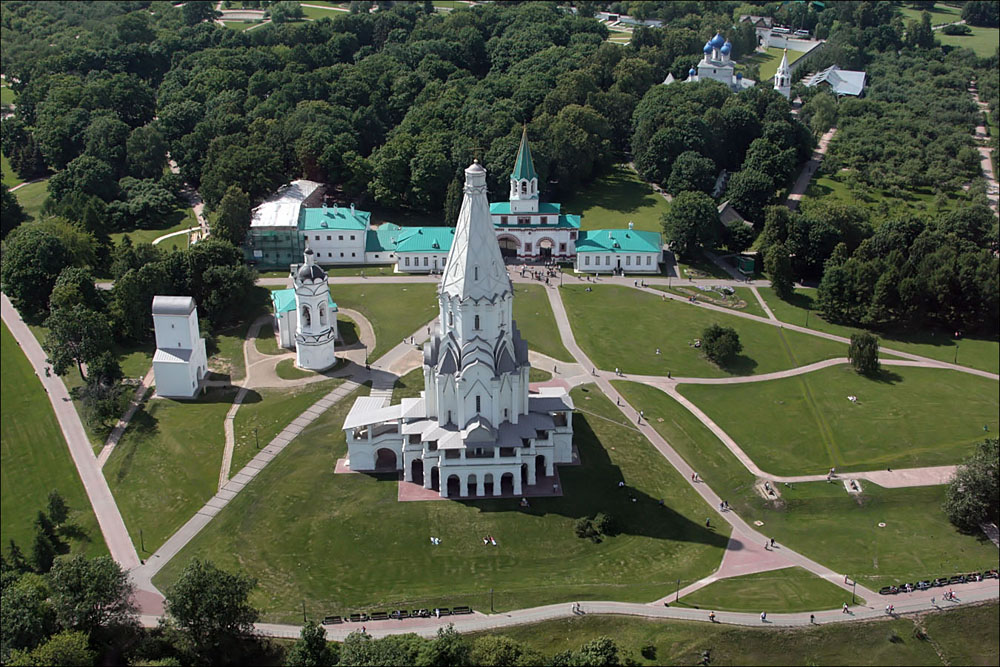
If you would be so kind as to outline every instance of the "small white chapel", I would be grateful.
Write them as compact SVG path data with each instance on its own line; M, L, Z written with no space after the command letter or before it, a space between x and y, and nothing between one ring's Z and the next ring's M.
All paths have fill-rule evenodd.
M514 291L500 252L487 198L486 171L476 160L465 172L464 199L438 291L439 317L423 350L424 390L419 398L407 398L392 406L387 398L373 396L358 398L343 423L348 446L348 467L353 471L402 471L404 479L438 491L441 497L464 498L522 494L525 486L541 483L540 478L554 476L554 465L573 462L572 400L564 388L544 388L537 393L529 392L528 348L512 318Z
M320 371L329 369L336 363L335 348L336 340L339 336L337 317L338 307L330 295L327 273L316 263L312 249L307 247L304 252L304 264L291 266L292 288L272 291L271 296L277 328L278 341L282 347L296 350L296 366L307 370Z

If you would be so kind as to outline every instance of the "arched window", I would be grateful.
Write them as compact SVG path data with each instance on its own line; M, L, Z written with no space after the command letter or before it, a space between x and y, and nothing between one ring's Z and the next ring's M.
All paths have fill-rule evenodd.
M319 313L319 321L320 325L326 325L327 323L326 313L326 309L322 306L320 306Z
M480 317L481 316L477 315L474 318L474 329L479 331L480 327Z
M311 327L311 314L308 306L303 305L302 308L302 323L304 327Z
M532 194L534 194L536 190L536 183L533 181L532 180L531 186L531 190Z
M475 267L474 268L474 280L478 280L478 266L477 266Z
M448 326L453 326L453 313L449 311L448 316Z
M527 182L522 180L521 185L521 193L523 194L527 194L528 190L527 189Z
M481 398L478 394L475 400L476 410L477 416L481 411Z

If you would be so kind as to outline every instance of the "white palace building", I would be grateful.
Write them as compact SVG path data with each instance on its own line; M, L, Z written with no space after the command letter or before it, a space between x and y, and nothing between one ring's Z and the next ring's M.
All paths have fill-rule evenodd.
M383 397L357 398L344 423L348 448L347 466L353 471L403 471L404 481L422 483L424 488L437 490L442 497L480 497L521 494L525 487L554 474L554 465L573 462L572 400L563 388L548 388L530 394L528 348L512 318L514 291L500 251L486 193L486 171L477 161L465 170L464 198L438 291L439 318L424 349L424 390L419 398L408 398L393 406Z

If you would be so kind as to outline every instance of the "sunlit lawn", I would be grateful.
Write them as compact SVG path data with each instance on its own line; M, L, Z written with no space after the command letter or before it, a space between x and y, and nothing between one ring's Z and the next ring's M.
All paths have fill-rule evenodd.
M941 44L964 48L970 48L981 58L988 58L996 54L1000 40L1000 29L974 26L970 26L972 34L967 36L947 35L940 31L934 31Z
M198 226L198 222L192 209L186 206L182 205L169 215L159 228L151 229L137 229L111 234L111 241L116 244L127 234L134 244L145 243L151 243L157 238L171 233ZM177 236L162 242L162 247L168 250L171 245L183 247L187 247L187 240L185 236Z
M49 491L58 490L71 509L67 525L76 529L64 533L72 550L89 556L106 555L107 551L100 529L47 396L31 365L4 323L0 343L2 349L3 371L0 375L0 462L0 537L5 553L10 540L15 540L24 554L30 558L32 542L35 531L33 524L38 511L46 510Z
M662 231L660 219L669 207L669 203L660 195L655 193L639 176L626 165L616 165L609 173L597 179L574 195L563 199L562 213L582 214L581 229L626 228L629 222L634 222L635 229L658 232Z
M850 593L800 567L790 567L719 580L680 599L674 606L692 607L700 609L751 612L765 610L769 613L804 612L838 608L845 602L852 602Z
M0 169L2 169L2 181L9 189L23 182L21 178L14 172L10 165L9 161L6 156L0 153Z
M713 377L760 374L796 367L824 359L846 357L847 345L801 333L785 330L772 325L709 310L701 306L661 298L629 287L613 285L595 285L589 293L584 285L574 284L560 288L576 340L584 351L599 368L609 370L620 368L626 373L696 377ZM737 329L743 348L742 353L727 368L721 368L707 359L701 349L693 346L694 341L701 338L706 327L715 323Z
M822 474L832 466L839 471L914 467L957 464L973 451L974 445L984 437L984 424L995 434L1000 406L1000 385L995 381L966 373L942 369L887 366L873 379L860 375L846 364L792 377L762 382L721 386L705 385L681 385L678 390L710 416L765 471L777 475ZM857 402L849 401L846 396L857 396Z
M362 609L416 608L468 604L481 611L488 610L491 587L496 610L581 599L656 600L678 580L695 580L717 567L729 534L703 527L704 502L635 429L588 415L574 417L575 439L583 465L559 468L564 497L531 499L528 509L514 500L397 502L396 475L333 474L334 461L347 452L341 425L354 398L368 391L364 388L342 400L310 426L243 490L156 578L158 587L168 586L192 557L209 558L224 568L240 567L261 581L253 599L269 620L291 622L301 618L301 602L312 616ZM622 530L598 543L576 537L573 527L578 518L602 511L613 513ZM590 387L574 389L574 400L602 413L615 413L614 405ZM492 534L499 546L483 547L481 537ZM440 537L440 546L430 545L429 536ZM623 490L616 485L623 478L629 487ZM420 571L420 576L400 575Z
M374 330L376 341L374 349L368 351L368 358L374 361L435 317L439 311L436 293L437 285L430 283L400 284L372 284L330 285L332 297L339 307L357 310L368 319Z
M48 179L43 180L25 185L13 193L19 203L26 214L32 219L39 219L41 216L41 210L48 193Z
M882 346L908 353L924 356L941 361L955 363L994 373L1000 373L1000 342L983 338L964 337L957 339L943 332L923 331L912 331L892 334L876 333ZM778 298L773 289L761 287L759 291L777 318L782 321L849 338L853 334L859 333L863 329L827 323L817 310L816 289L798 288L788 302Z
M522 335L531 349L561 361L572 362L572 357L563 345L544 287L540 285L514 283L515 288L513 316Z
M962 535L950 524L941 508L947 487L941 486L888 489L864 482L861 497L847 495L842 483L817 482L780 486L781 502L767 503L753 489L755 478L713 433L680 404L658 389L620 380L614 386L634 408L644 410L648 423L654 427L720 497L726 500L742 519L751 524L761 520L758 530L783 544L836 571L846 573L873 588L997 566L996 546L978 536Z

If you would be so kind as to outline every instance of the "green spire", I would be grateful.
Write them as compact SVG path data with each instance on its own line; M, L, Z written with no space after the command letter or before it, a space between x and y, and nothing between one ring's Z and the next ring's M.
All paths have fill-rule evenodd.
M521 180L529 180L537 178L528 144L526 125L524 125L523 132L517 158L511 177L512 179Z

